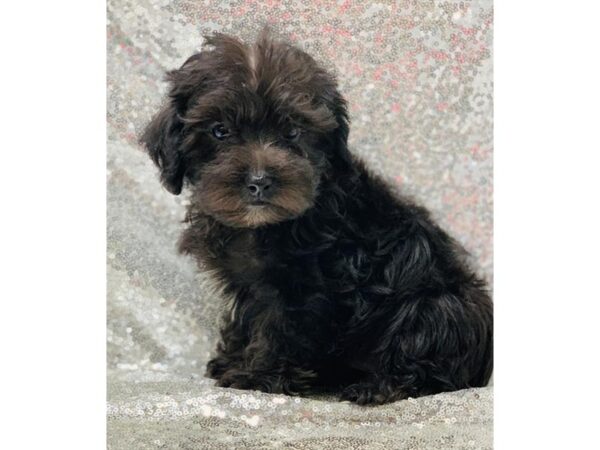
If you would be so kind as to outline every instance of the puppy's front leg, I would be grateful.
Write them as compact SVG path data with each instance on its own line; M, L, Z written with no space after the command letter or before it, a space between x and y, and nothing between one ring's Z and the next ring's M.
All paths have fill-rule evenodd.
M244 350L248 342L243 329L238 321L232 320L228 316L223 319L225 323L221 330L221 340L217 347L217 355L208 362L206 372L207 377L219 380L226 372L242 368L244 356Z
M297 331L302 325L302 313L291 314L285 307L285 303L274 290L259 289L251 297L240 300L237 314L233 319L237 329L246 332L247 344L239 354L239 361L218 377L217 386L244 389L253 389L265 392L282 393L293 395L308 392L316 380L317 375L311 362L313 355L317 353L316 347L306 335ZM228 328L232 329L234 324L230 324ZM223 335L224 340L231 337ZM225 348L229 342L224 342ZM218 357L212 361L219 361Z

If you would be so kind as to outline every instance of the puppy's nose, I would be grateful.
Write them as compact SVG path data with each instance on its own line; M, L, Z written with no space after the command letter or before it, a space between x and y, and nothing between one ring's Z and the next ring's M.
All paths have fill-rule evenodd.
M260 200L266 199L272 194L273 190L273 178L269 175L265 173L261 173L257 174L252 174L248 175L246 187L251 197Z

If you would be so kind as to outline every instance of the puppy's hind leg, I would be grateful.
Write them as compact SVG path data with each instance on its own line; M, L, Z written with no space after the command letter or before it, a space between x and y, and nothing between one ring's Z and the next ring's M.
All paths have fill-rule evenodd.
M459 298L451 294L445 294L433 299L418 299L404 304L388 322L373 350L377 361L364 381L349 386L342 392L341 399L363 404L380 404L407 398L487 385L492 369L492 307L485 293L475 289L464 293L464 298Z

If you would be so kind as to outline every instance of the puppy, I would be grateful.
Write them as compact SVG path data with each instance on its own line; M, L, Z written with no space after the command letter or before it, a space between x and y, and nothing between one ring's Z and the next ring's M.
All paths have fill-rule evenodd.
M220 33L207 38L203 50L189 58L180 69L169 72L170 91L165 107L155 116L140 139L159 170L163 186L177 196L185 185L191 190L186 229L179 244L181 252L193 255L202 267L210 268L232 301L224 317L216 356L208 363L207 374L220 386L294 395L318 392L338 392L341 399L363 404L381 404L411 397L486 385L492 372L492 304L483 281L468 268L462 248L433 222L425 209L393 195L384 182L365 168L348 150L349 120L345 101L337 89L336 80L308 54L263 32L252 46Z

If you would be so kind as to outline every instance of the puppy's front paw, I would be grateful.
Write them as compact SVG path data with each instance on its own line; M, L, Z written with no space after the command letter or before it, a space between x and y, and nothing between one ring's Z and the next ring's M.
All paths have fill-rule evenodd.
M362 382L347 386L342 392L339 399L343 401L349 401L361 405L370 405L374 406L383 404L406 398L406 395L401 391L397 390L393 390L384 384L373 382Z
M237 366L231 359L220 356L218 356L207 363L205 375L207 377L218 380L228 371L235 369Z
M374 387L372 383L368 383L358 383L350 385L344 388L340 396L340 400L344 401L348 401L362 405L369 404L373 403L373 399L375 394Z
M299 369L289 370L284 374L278 373L253 372L240 369L231 369L221 375L217 382L217 386L234 388L239 389L250 389L270 393L280 393L288 395L297 395L310 391L311 383L316 377L315 372Z
M272 385L269 378L261 378L250 372L233 369L227 371L220 376L216 384L218 387L227 387L237 389L242 389L257 390L265 392L272 392Z

